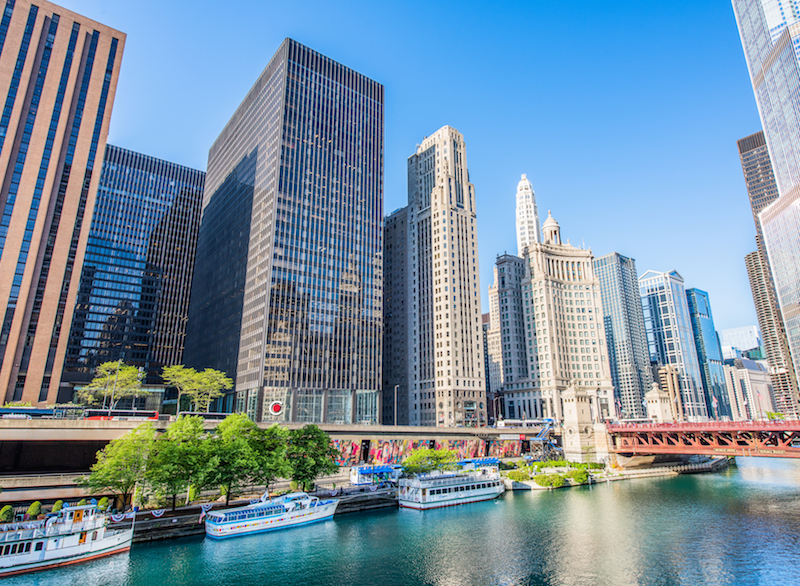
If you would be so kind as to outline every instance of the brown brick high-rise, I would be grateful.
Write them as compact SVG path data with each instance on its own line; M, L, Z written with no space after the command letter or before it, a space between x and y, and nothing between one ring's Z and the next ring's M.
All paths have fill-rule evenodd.
M0 211L0 392L5 401L19 400L35 404L55 403L102 162L125 37L122 33L50 3L25 0L6 0L0 20Z

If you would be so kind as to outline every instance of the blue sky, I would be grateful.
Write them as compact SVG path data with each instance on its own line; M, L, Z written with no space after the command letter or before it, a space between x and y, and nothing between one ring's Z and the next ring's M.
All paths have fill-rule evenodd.
M386 85L385 170L385 212L406 205L406 161L422 138L447 123L461 131L466 140L468 164L477 195L481 282L485 312L495 255L517 252L514 229L515 189L522 172L533 182L542 222L550 209L561 226L563 239L590 247L596 256L616 251L636 259L639 273L677 269L688 285L709 291L717 329L757 323L743 258L755 248L753 225L735 141L761 129L730 3L723 1L514 2L424 1L391 2L263 1L194 2L95 0L62 0L63 6L128 33L108 142L199 169L206 167L208 149L285 36L290 37Z

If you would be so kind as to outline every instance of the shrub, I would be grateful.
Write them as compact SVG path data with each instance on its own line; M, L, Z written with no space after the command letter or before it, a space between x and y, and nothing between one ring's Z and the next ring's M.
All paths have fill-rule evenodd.
M13 522L14 518L14 509L9 505L5 505L0 511L0 522L7 523Z
M51 512L55 513L61 510L64 504L62 500L57 500L54 504L52 508Z
M558 474L540 474L536 476L535 475L534 480L539 486L557 488L562 487L565 483L564 477Z
M108 497L102 497L98 503L97 506L99 511L104 511L108 509L110 503Z
M27 514L29 519L36 519L41 514L42 510L42 505L40 501L35 501L28 507Z
M79 501L76 506L83 506L87 504L87 502L85 498Z
M571 479L580 484L584 484L588 481L589 477L587 470L583 469L575 469L567 472L566 476Z
M523 469L516 469L518 470L513 470L508 473L507 477L511 480L519 482L527 481L531 479L531 475L527 471Z

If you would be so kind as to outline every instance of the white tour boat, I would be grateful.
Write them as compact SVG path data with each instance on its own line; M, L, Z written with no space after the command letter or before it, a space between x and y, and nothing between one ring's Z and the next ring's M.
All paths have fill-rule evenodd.
M225 538L245 534L276 530L325 520L333 516L340 501L333 499L320 501L318 497L301 492L288 494L274 499L268 499L266 494L258 501L250 505L219 511L207 512L205 522L206 534L213 538Z
M459 472L444 474L437 471L411 478L403 478L399 479L398 500L401 507L423 510L463 504L494 499L505 492L505 486L499 474L499 462L496 458L462 462L464 468Z
M47 519L14 523L0 524L0 577L4 577L83 562L109 555L129 551L133 535L133 526L126 529L107 529L108 515L97 510L96 505L77 506L65 506L58 513L49 515Z

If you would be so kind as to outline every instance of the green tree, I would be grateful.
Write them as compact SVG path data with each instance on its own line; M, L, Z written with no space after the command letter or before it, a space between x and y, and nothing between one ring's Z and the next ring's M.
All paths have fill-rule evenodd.
M109 507L110 502L109 498L104 496L99 501L97 505L98 510L101 511L106 511Z
M250 482L254 475L261 465L258 454L254 446L258 444L256 437L260 431L256 424L251 421L245 414L236 413L228 416L217 426L209 442L210 454L210 470L205 479L204 485L208 487L219 486L225 494L227 505L230 500L231 493L237 491L244 485Z
M205 412L209 411L210 405L213 400L224 395L226 390L233 388L233 381L222 372L218 370L208 368L203 371L197 373L197 383L194 389L187 393L192 397L196 411Z
M287 456L291 465L291 479L307 490L311 488L318 477L332 474L339 470L335 460L339 454L333 446L328 434L312 424L296 430L292 430L289 435L290 440L287 449Z
M51 511L53 513L55 513L61 510L63 506L63 500L57 500L54 504Z
M193 396L199 383L198 372L193 368L188 368L182 365L172 365L174 366L164 367L162 374L162 378L166 384L175 387L178 392L177 411L181 412L181 400L184 395Z
M165 494L172 497L172 510L175 510L177 494L187 490L191 484L201 484L209 469L209 459L208 446L205 440L206 433L203 426L203 419L199 417L182 416L169 425L165 433L155 441L148 465L148 477L152 484L162 489Z
M40 501L34 501L29 507L27 511L28 518L33 520L38 518L38 517L42 512L42 505Z
M253 435L251 442L258 458L258 468L253 471L253 483L265 485L267 492L269 487L277 478L290 478L292 471L292 466L287 456L287 446L291 432L277 424L271 426Z
M148 462L155 439L155 430L149 421L137 427L118 439L112 441L104 448L97 453L97 462L91 467L89 476L79 479L79 483L88 490L94 492L109 492L121 498L123 510L127 505L130 497L134 492L136 485L145 481Z
M402 463L404 473L411 475L428 473L434 470L451 470L457 468L458 456L457 452L444 449L435 450L426 448L416 450L407 458Z
M8 523L13 522L14 518L14 512L13 508L9 505L5 505L0 511L0 522L4 523Z
M101 364L96 370L95 377L89 384L78 391L78 399L83 403L95 405L102 401L104 409L108 403L111 410L123 398L142 395L140 370L136 367L127 365L119 361L111 361Z

